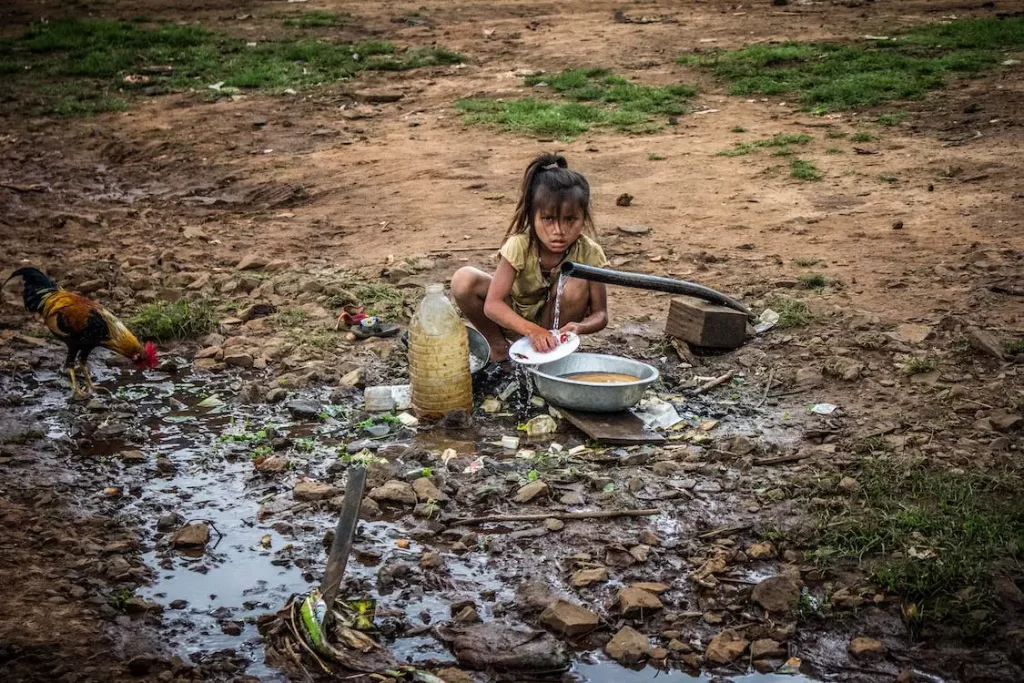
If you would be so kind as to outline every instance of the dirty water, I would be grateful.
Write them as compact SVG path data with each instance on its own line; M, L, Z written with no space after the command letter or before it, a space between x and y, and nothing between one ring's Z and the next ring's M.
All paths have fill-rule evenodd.
M180 376L172 380L160 372L121 379L105 368L97 379L117 389L113 398L102 399L112 413L84 443L83 456L106 456L137 447L150 459L143 468L124 467L121 483L133 496L123 499L122 513L137 517L146 539L144 561L156 571L153 582L138 593L165 606L162 629L183 655L233 649L250 661L247 673L267 681L285 680L283 674L267 666L256 622L258 616L280 609L292 595L305 593L318 584L325 564L324 535L336 524L336 515L314 505L291 502L288 474L269 477L255 472L246 435L269 424L292 439L304 439L306 451L288 450L298 470L319 481L331 481L326 468L360 432L346 417L347 407L331 407L338 417L296 423L282 406L239 404L236 399L243 385L239 378ZM461 555L440 548L448 570L443 585L410 586L382 595L376 590L381 568L401 562L415 567L424 546L414 539L406 550L396 544L422 522L409 517L361 521L346 581L348 589L378 600L378 609L399 610L414 635L387 642L395 657L413 664L456 662L447 649L433 638L427 625L450 620L452 603L473 598L482 619L502 618L516 598L515 585L533 573L542 574L556 594L572 594L551 562L536 548L524 553L467 552ZM696 676L681 671L627 670L598 652L577 652L572 669L562 680L597 683L625 683L661 680L700 681L722 680L707 674ZM167 547L167 533L157 531L157 518L171 511L182 521L208 521L212 540L203 552L190 554ZM40 385L35 406L47 414L51 439L74 433L55 372L36 372L34 379ZM460 453L472 452L484 440L502 432L447 439L432 431L416 437L425 448L456 447ZM654 525L667 539L693 531L674 515L662 515ZM748 674L727 679L749 683L812 681L807 677ZM158 456L169 460L174 470L150 468ZM529 405L529 392L520 392L519 408ZM325 398L311 391L302 396L315 401ZM509 530L502 527L485 532L495 536ZM288 504L274 507L277 496ZM560 543L572 543L573 537L566 535Z

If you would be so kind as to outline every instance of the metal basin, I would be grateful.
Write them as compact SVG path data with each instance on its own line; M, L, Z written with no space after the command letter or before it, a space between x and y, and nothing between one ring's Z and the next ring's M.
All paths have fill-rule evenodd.
M471 373L474 374L484 369L490 362L491 347L482 333L467 325L468 341L469 348Z
M609 355L585 353L576 353L553 362L529 367L539 394L554 405L588 412L615 412L627 409L638 403L647 388L659 378L659 372L654 367L631 359ZM597 383L567 379L565 375L586 372L602 372L628 374L638 377L638 381L619 383Z

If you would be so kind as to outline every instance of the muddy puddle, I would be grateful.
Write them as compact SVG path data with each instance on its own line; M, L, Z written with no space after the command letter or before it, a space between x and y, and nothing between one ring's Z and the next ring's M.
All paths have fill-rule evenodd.
M401 443L435 453L451 447L468 460L483 449L500 463L516 458L488 445L516 427L512 419L494 420L480 432L420 432L390 425L386 437L373 436L359 420L357 396L332 406L323 392L310 391L298 397L320 408L320 414L296 419L284 405L245 405L237 399L243 388L241 379L182 374L172 379L160 372L117 379L116 371L99 369L100 381L117 392L94 406L64 410L64 394L53 373L37 372L34 411L46 416L51 438L74 436L84 458L101 458L113 464L124 450L141 450L146 458L138 464L112 465L113 485L124 488L118 512L136 519L144 534L145 561L155 572L153 582L138 593L164 606L162 633L183 656L232 648L250 661L246 672L268 682L286 678L267 664L256 623L259 616L280 609L292 595L305 593L319 584L326 560L325 536L337 522L337 504L294 501L291 490L301 477L332 484L338 497L344 489L344 455L356 449ZM455 536L429 534L429 523L401 509L384 505L382 517L361 521L345 584L349 596L376 598L381 630L395 635L386 642L398 660L425 665L456 662L454 655L432 635L431 626L452 619L452 605L471 599L482 621L506 619L521 624L515 610L521 583L529 578L547 584L553 596L579 597L568 584L563 558L606 540L601 525L576 523L560 534L517 543L521 523L461 529L487 538L477 547L452 548ZM722 681L708 673L696 677L683 671L629 670L610 660L599 650L577 650L571 668L560 680L599 683L637 683L660 680ZM670 513L647 521L626 522L616 534L635 535L642 528L654 529L670 546L694 531L692 522ZM168 545L171 532L187 522L206 522L212 535L205 549L190 551ZM277 453L289 460L286 470L270 475L255 470L253 454ZM736 674L727 680L760 683L821 680L800 675ZM655 578L684 585L687 571L677 558L668 558ZM419 574L420 559L427 548L440 552L446 570L438 575ZM586 596L593 605L609 605L619 584L614 582ZM90 419L95 429L84 436L77 422ZM748 579L771 574L767 570L751 569ZM477 515L490 512L484 504L473 509ZM410 479L409 472L398 472L396 478Z

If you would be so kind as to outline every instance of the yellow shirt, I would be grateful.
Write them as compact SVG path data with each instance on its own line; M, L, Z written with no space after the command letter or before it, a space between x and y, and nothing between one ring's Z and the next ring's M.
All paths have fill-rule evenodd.
M545 277L540 265L539 245L536 241L531 245L531 234L527 232L514 235L507 240L500 250L500 255L507 260L517 273L511 289L511 305L518 315L532 322L538 322L548 298L552 285L557 281L559 270L555 269ZM606 267L609 263L601 247L592 239L582 234L565 253L563 260L596 267Z

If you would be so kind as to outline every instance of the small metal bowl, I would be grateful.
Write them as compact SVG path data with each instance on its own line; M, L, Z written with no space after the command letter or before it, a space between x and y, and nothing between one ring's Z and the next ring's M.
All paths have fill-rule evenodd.
M489 344L484 335L475 329L466 325L468 336L469 352L471 357L470 361L471 373L475 374L481 371L490 364L491 349Z
M575 353L557 361L528 367L533 376L538 393L553 405L589 412L617 412L632 407L639 402L647 388L659 378L659 371L650 365L626 358L609 355L585 353ZM638 377L638 381L619 383L597 383L567 379L565 375L586 372L602 372L626 374Z

